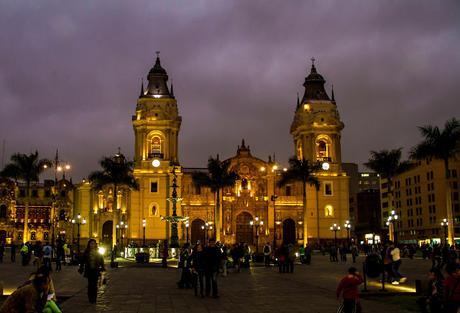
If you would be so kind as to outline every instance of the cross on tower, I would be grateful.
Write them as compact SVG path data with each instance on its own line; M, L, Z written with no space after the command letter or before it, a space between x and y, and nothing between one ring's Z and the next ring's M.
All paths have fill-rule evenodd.
M159 57L160 51L156 51L155 53L156 53L158 59Z
M313 63L315 62L315 58L313 56L310 60L312 61L312 66L316 65Z

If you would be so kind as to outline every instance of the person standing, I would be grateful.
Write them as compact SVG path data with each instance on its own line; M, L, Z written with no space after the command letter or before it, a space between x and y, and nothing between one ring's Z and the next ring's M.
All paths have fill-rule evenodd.
M14 263L15 263L16 255L16 244L13 242L12 241L10 253L11 253L11 262Z
M352 243L351 247L350 248L352 258L352 262L355 263L356 263L356 258L359 254L358 248L357 248L356 244Z
M43 257L43 264L50 272L52 269L51 262L52 252L52 248L49 244L49 242L46 242L42 249Z
M309 244L308 243L305 247L304 251L305 263L305 264L309 265L311 264L312 252L312 246Z
M62 239L59 238L57 241L56 250L56 271L61 271L61 262L65 262L65 256L64 247Z
M205 270L204 263L204 257L203 248L200 242L198 241L193 250L192 255L192 262L191 260L194 280L193 284L194 286L195 296L199 295L198 294L198 282L199 284L200 290L200 294L202 298L204 297L203 282L204 274Z
M29 248L27 244L23 244L20 250L21 258L21 262L23 266L26 266L28 264L29 260Z
M79 267L79 273L84 275L84 277L88 279L88 298L90 303L96 303L97 298L98 284L99 277L105 269L103 257L98 252L98 247L95 239L90 239L84 252L82 260Z
M265 267L269 267L270 265L270 263L272 251L271 245L267 242L264 247L263 250L264 255L264 259Z
M341 280L337 288L336 292L336 296L339 301L341 294L343 299L343 313L361 313L361 306L359 300L359 293L358 286L364 281L362 277L355 267L350 267L348 270L348 274Z
M221 256L220 250L215 244L215 240L211 239L208 246L204 248L204 262L206 286L205 293L206 291L206 296L210 296L212 291L212 298L218 298L218 290L217 279L219 268Z

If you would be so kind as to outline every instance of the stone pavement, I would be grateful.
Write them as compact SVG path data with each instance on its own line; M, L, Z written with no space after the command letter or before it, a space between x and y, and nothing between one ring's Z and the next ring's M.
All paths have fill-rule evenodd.
M279 274L276 268L257 267L237 273L231 272L228 277L219 277L219 299L195 297L192 290L182 290L175 287L180 275L179 269L171 268L165 269L152 266L141 266L131 263L122 263L121 268L107 270L108 284L102 287L97 305L89 305L86 295L86 280L76 272L76 267L64 267L62 272L53 274L58 295L68 299L62 303L64 313L83 312L156 312L160 313L185 312L189 313L198 312L232 313L255 312L336 312L338 303L335 297L335 288L351 263L330 263L327 256L314 256L312 266L297 265L294 274ZM0 264L0 281L4 281L6 289L16 286L23 281L22 277L33 268L28 266L28 271L18 264ZM430 266L429 261L417 260L403 260L402 271L408 274L410 280L403 286L410 287L414 285L414 278L423 279ZM387 313L390 309L394 312L406 312L399 308L388 304L363 299L364 311L380 313ZM378 293L379 284L376 280L370 288ZM363 258L360 258L357 268L361 267ZM396 290L392 285L389 289Z

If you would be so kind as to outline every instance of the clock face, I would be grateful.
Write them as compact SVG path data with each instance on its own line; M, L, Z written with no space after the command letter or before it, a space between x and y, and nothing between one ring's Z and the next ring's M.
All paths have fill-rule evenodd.
M152 162L152 166L155 167L159 167L160 165L160 161L158 159L154 159Z
M322 169L325 170L329 170L330 166L331 165L327 162L323 162L325 163L322 163Z

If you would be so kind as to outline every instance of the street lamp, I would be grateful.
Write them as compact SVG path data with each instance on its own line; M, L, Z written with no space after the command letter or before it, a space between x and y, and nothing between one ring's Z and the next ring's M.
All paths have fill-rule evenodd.
M441 223L441 227L442 226L444 230L444 234L445 244L447 244L448 238L448 220L445 218L444 218Z
M346 220L344 226L347 231L347 242L349 248L350 245L350 237L351 225L349 220Z
M341 230L340 229L340 226L335 223L330 227L330 230L334 232L334 242L336 248L337 246L337 231Z
M397 221L399 217L396 213L395 210L392 210L387 220L386 225L389 226L389 232L390 240L394 242L396 245L397 241L396 222Z
M213 228L213 226L209 224L211 223L206 222L205 224L201 226L201 227L204 232L204 238L205 244L204 242L205 246L207 241L208 235L208 230L212 230Z
M262 219L261 221L258 216L256 216L254 221L251 220L250 223L250 225L254 227L255 225L256 231L256 254L258 254L259 250L259 230L261 226L263 226L264 223Z
M72 219L72 224L77 225L77 250L79 256L80 254L80 225L82 225L86 224L86 219L81 217L81 216L82 215L78 214L76 219Z
M185 223L186 233L186 241L188 244L189 240L189 227L190 225L188 221Z
M146 225L146 221L145 217L142 221L143 231L143 246L144 248L146 244L145 243L145 237Z

